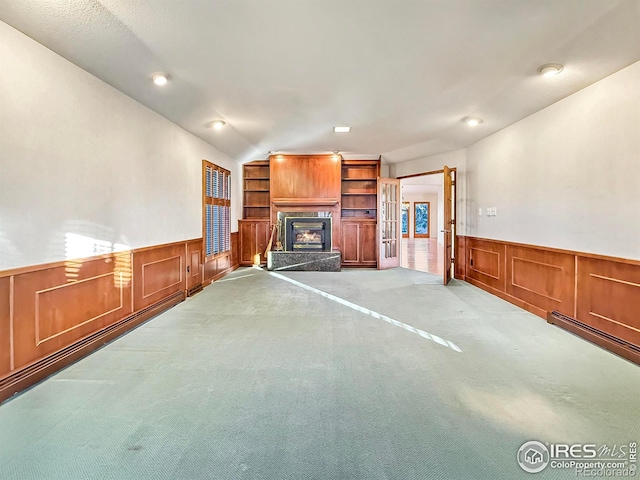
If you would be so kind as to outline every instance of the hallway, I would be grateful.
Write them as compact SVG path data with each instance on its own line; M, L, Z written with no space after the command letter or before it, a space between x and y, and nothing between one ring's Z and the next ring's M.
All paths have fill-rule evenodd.
M444 250L442 245L438 245L437 239L433 238L402 238L401 263L401 267L420 271L437 275L443 275L444 263Z
M239 270L0 407L0 477L4 479L334 479L499 479L532 478L516 464L516 451L527 440L621 444L640 439L637 417L640 394L640 368L468 284L454 280L449 287L440 286L440 277L401 268L383 271L345 270L338 273L294 272L274 274L251 267ZM546 469L539 478L575 478L574 471Z

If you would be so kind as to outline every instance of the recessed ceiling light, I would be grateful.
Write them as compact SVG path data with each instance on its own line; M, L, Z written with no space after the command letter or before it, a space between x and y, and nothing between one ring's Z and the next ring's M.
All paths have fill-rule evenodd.
M223 128L225 126L226 122L222 120L214 120L211 125L215 130L219 130Z
M155 85L161 86L165 85L168 81L168 76L165 74L161 73L157 73L152 76L152 79Z
M563 71L563 65L559 64L545 64L538 68L538 73L546 77L549 77L557 75Z
M335 133L349 133L351 128L352 127L344 126L337 126L333 129Z
M461 120L464 122L468 125L474 127L484 122L483 121L482 119L477 117L465 117Z

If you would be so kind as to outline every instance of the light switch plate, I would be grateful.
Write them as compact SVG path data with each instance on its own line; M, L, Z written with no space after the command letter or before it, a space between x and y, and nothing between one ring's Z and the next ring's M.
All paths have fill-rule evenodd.
M479 208L478 211L478 216L482 216L482 208Z

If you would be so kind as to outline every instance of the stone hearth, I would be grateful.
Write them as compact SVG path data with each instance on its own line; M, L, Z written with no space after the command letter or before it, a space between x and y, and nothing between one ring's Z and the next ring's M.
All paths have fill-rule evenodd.
M341 255L340 251L320 252L306 251L298 252L276 251L269 251L267 254L267 266L268 270L311 271L322 271L333 272L340 271L341 267Z

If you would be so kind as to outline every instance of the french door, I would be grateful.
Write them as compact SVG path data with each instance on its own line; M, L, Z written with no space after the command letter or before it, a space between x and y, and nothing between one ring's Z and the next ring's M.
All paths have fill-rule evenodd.
M402 232L401 223L401 207L400 180L388 178L378 178L377 234L378 256L378 269L386 269L400 266L400 253Z

